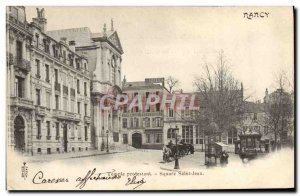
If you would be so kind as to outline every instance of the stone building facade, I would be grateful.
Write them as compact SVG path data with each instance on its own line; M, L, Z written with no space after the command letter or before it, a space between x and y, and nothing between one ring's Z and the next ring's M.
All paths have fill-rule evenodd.
M31 23L27 22L26 17L25 8L21 6L11 6L7 8L7 72L8 90L7 94L8 108L8 147L31 155L42 154L48 154L65 152L89 150L91 147L91 109L90 87L91 81L88 66L88 59L81 54L76 53L72 43L67 43L65 37L58 41L49 36L46 31L47 20L45 17L44 9L37 9L37 17L33 19Z
M164 135L163 131L164 123L164 111L160 107L160 102L154 105L150 105L146 109L146 100L150 95L157 96L161 98L168 93L167 89L163 86L164 80L163 78L155 79L160 81L160 84L154 83L150 80L156 80L152 78L153 79L145 79L145 81L129 82L124 81L123 86L123 92L128 98L129 102L123 107L122 116L123 143L128 144L132 146L137 148L156 149L162 149L164 143ZM141 107L136 106L130 109L130 105L135 97L136 97L143 102Z
M73 43L73 46L78 54L86 56L89 63L88 64L89 77L91 82L91 109L91 122L92 148L100 150L104 150L104 147L115 148L120 147L123 143L121 135L121 111L110 109L109 110L105 109L101 106L101 100L105 98L109 105L113 105L117 94L121 93L121 66L123 50L117 32L114 28L112 20L110 28L108 30L105 23L102 32L96 33L91 33L90 29L86 27L49 31L46 33L55 39L59 39L63 37ZM106 99L107 94L111 96Z

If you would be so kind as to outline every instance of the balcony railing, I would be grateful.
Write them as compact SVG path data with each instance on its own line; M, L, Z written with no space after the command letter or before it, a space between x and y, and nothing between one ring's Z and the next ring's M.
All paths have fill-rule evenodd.
M45 116L46 112L46 108L42 106L36 106L35 111L37 112L35 113L41 116Z
M132 112L124 113L123 112L122 117L137 117L152 116L163 116L163 111L158 111L156 112Z
M80 121L80 114L70 112L59 110L54 109L53 111L53 115L57 118L65 120L67 120Z
M56 82L55 83L55 91L61 92L61 87L60 83Z
M27 60L19 57L13 56L13 54L9 53L9 64L13 64L15 67L16 68L17 68L26 72L30 72L31 70L30 61Z
M84 121L88 123L92 122L91 121L91 117L89 116L84 116Z
M12 97L10 98L10 102L9 104L11 105L20 107L28 109L34 109L33 102L33 101L23 98L17 97Z

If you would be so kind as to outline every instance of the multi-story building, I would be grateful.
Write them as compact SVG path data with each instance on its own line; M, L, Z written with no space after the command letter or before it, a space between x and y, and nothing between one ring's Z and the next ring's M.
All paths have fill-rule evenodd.
M81 54L76 53L74 48L72 42L67 43L65 37L58 41L49 36L46 32L47 21L44 13L44 9L37 9L37 17L29 24L26 20L25 8L20 6L11 6L7 8L7 52L8 60L7 77L9 86L8 89L8 146L19 151L25 152L32 155L39 154L49 154L57 152L84 151L91 148L91 113L90 109L91 105L90 88L91 81L88 68L88 59Z
M136 148L142 148L161 149L165 142L163 129L164 125L164 110L161 110L161 103L157 103L146 107L146 102L149 96L157 96L160 100L164 95L168 94L168 90L164 86L164 78L149 78L144 80L146 81L128 82L124 81L122 90L124 94L128 97L129 102L123 106L122 119L122 125L123 143L131 145ZM141 107L137 106L131 107L130 106L135 97L142 102Z
M108 103L113 105L115 101L115 95L121 93L121 66L123 50L116 30L114 28L112 20L110 30L106 29L106 24L104 24L103 31L99 33L92 33L88 27L49 31L46 33L55 39L65 38L73 44L72 47L76 49L76 53L86 56L89 63L87 68L89 72L89 76L91 81L91 123L92 147L99 150L109 145L110 149L123 144L122 136L120 139L121 131L121 112L118 110L108 109L104 109L100 100L109 94L110 98L105 99Z

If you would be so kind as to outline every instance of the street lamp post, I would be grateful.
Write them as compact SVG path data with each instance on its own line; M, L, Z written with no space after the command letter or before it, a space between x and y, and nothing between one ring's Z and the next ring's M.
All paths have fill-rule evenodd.
M174 169L179 169L179 165L178 154L178 135L177 131L179 130L177 127L176 125L176 128L171 131L175 130L175 137L176 135L175 140L176 149L175 147L176 150L175 155L174 159L175 157L175 164Z
M109 131L108 130L106 131L107 135L107 144L106 148L107 146L106 152L108 153L109 152L108 143L108 137Z

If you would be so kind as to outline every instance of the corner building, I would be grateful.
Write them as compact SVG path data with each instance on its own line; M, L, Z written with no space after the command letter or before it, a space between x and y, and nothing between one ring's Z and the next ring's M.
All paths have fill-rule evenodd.
M10 149L31 155L74 152L88 150L91 148L91 109L90 87L91 81L88 66L88 59L83 55L76 52L72 43L63 38L58 41L47 34L46 30L47 26L47 20L45 17L44 9L37 9L37 17L32 19L31 23L27 22L26 17L25 8L21 6L11 6L7 8L7 17L6 21L7 31L7 72L8 90L7 94L8 106L8 119L7 123L8 131L8 145Z

